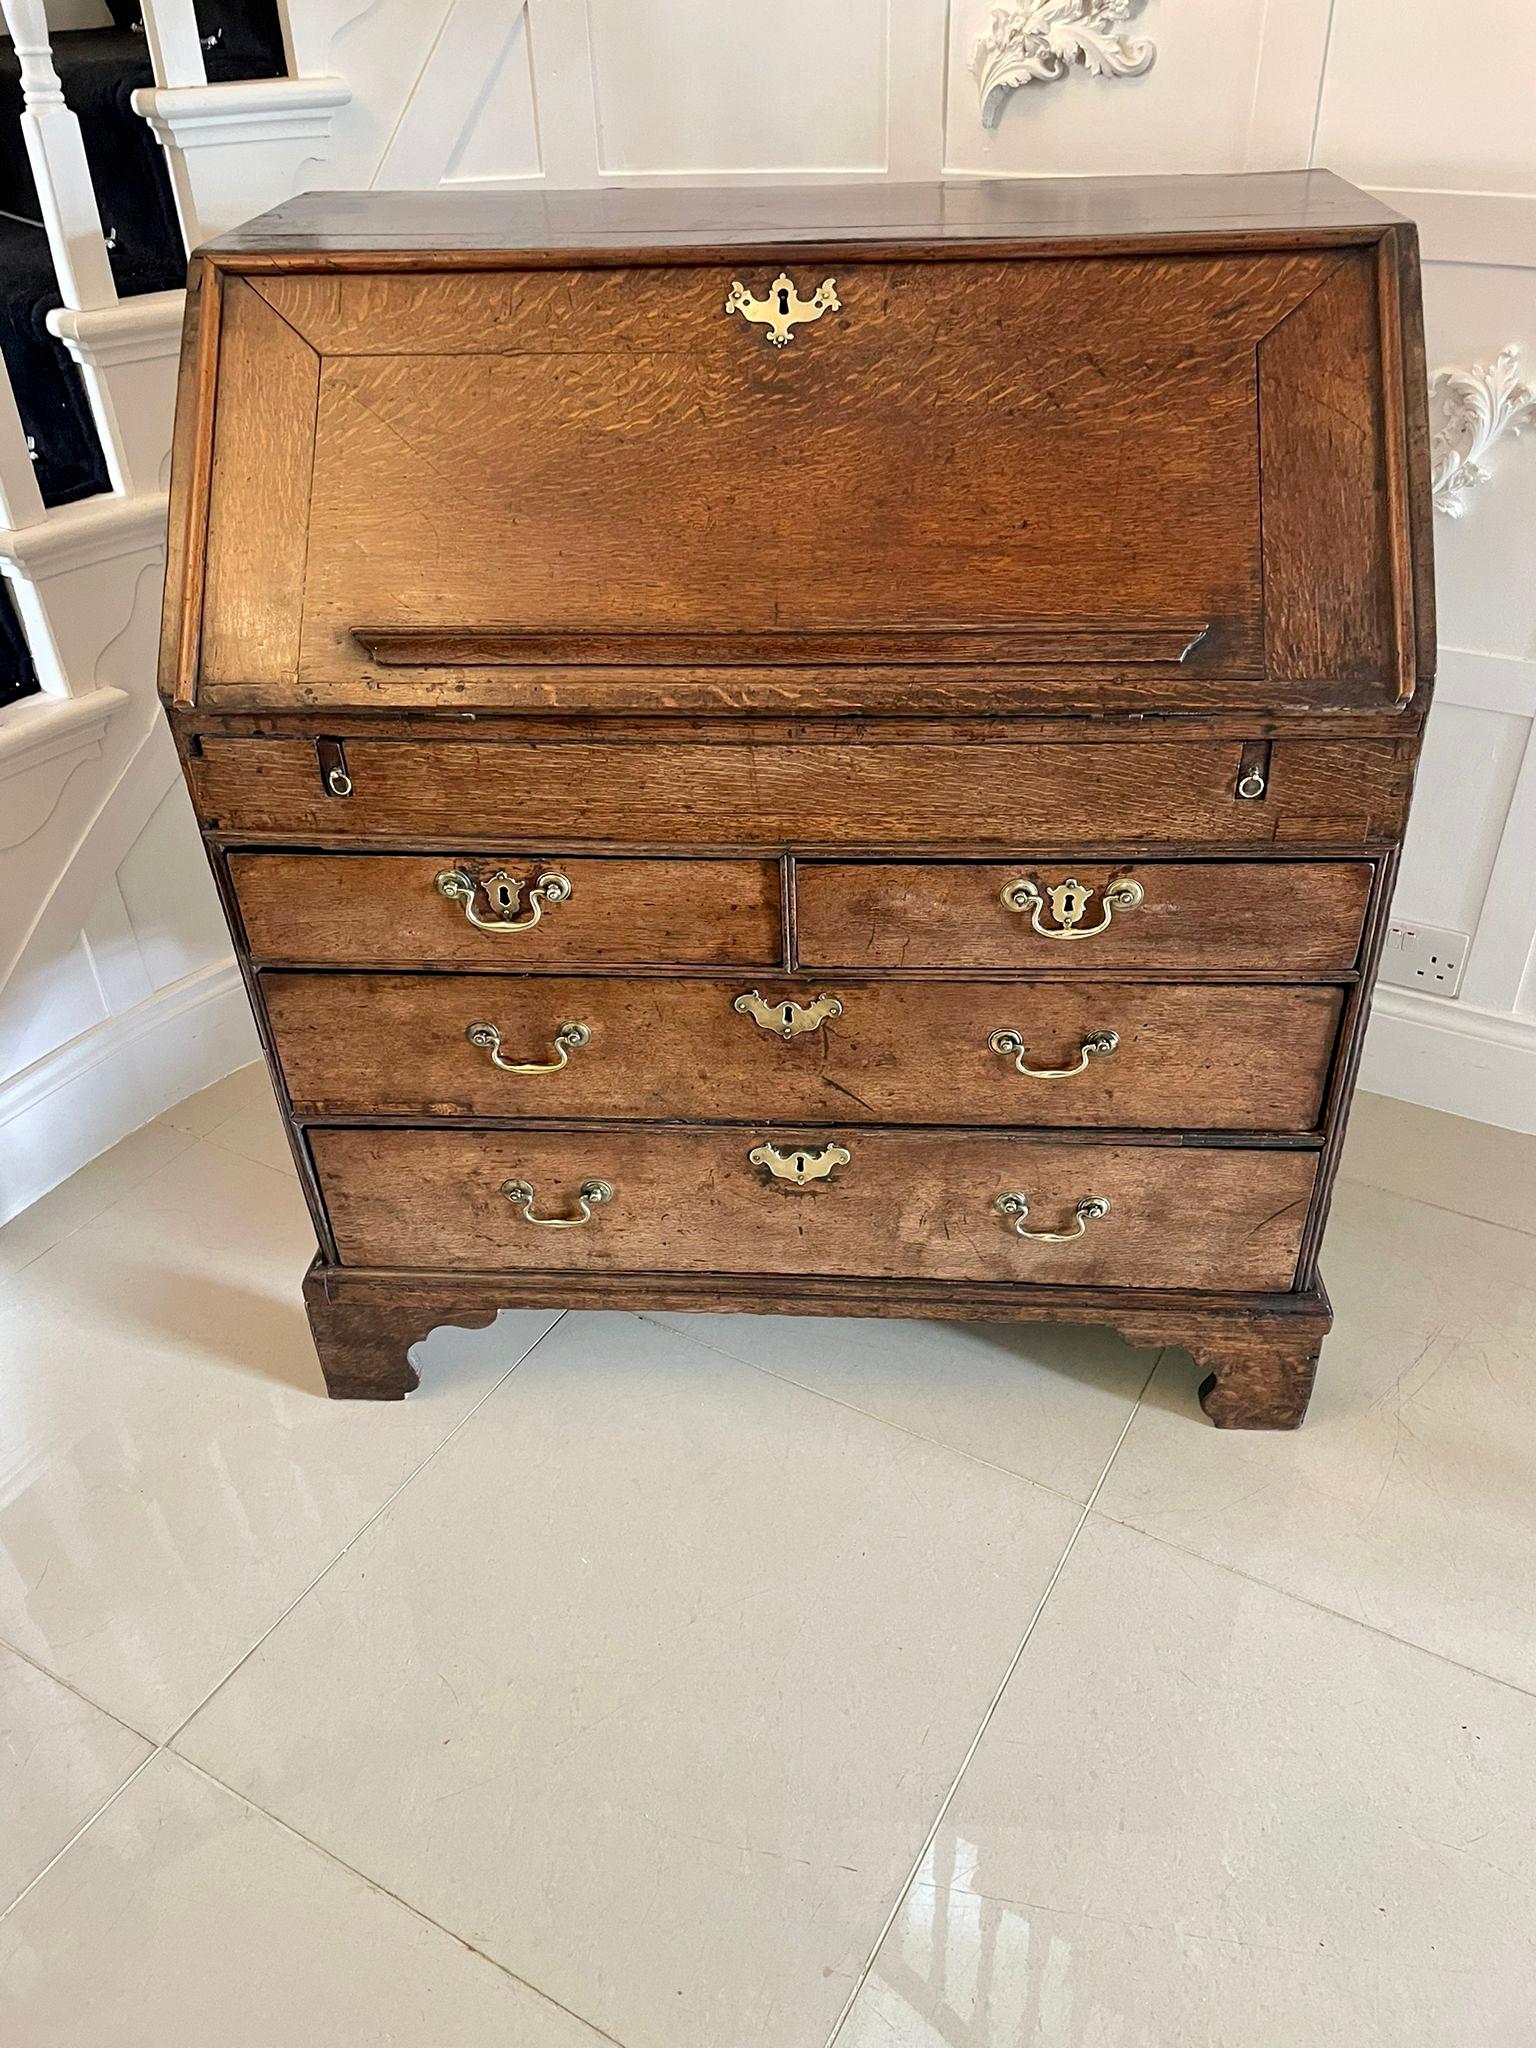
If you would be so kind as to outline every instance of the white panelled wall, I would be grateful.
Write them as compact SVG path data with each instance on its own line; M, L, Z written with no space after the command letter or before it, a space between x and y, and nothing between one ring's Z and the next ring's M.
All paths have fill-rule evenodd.
M145 97L185 211L210 230L305 186L570 186L1227 171L1323 164L1380 193L1423 225L1430 357L1477 400L1507 347L1523 350L1524 383L1536 385L1536 7L1488 1L1325 0L775 0L285 0L293 80L261 87L175 88ZM1396 909L1401 917L1473 935L1461 994L1452 1000L1388 988L1379 995L1362 1078L1368 1088L1515 1128L1536 1131L1536 425L1519 438L1521 370L1502 374L1509 418L1488 447L1467 428L1456 447L1487 479L1451 481L1437 526L1442 672ZM0 999L0 1216L253 1045L167 746L143 739L91 904L56 912ZM153 621L118 627L117 659L148 671ZM1037 34L1052 16L1055 56Z

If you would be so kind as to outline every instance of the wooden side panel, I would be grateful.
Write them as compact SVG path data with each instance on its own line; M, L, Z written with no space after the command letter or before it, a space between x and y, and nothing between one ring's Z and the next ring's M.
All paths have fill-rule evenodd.
M514 916L528 915L527 885L553 867L572 885L567 900L551 905L532 928L486 932L469 921L462 903L444 897L436 886L438 874L461 865L457 854L404 858L308 854L235 854L228 864L250 952L253 958L354 964L474 966L513 969L552 964L619 965L773 964L782 958L780 873L772 862L569 860L522 851L463 862L464 871L478 882L484 872L503 866L525 889Z
M310 490L320 366L316 352L241 279L230 279L225 285L220 335L218 412L214 434L202 630L202 694L215 700L219 683L289 683L296 672L310 519Z
M1104 974L1123 969L1322 972L1352 969L1356 961L1373 871L1367 862L1127 863L1108 865L907 865L799 862L796 877L799 962L806 968L892 969L989 967ZM1115 880L1133 880L1145 893L1135 908L1110 909L1110 925L1094 936L1063 940L1037 934L1029 914L1012 911L1002 901L1003 888L1025 877L1046 889L1071 877L1092 891L1080 924L1093 927L1104 917L1103 891ZM1043 905L1045 931L1053 929L1049 908Z
M1413 676L1399 677L1393 617L1393 568L1375 262L1365 251L1341 259L1334 273L1266 337L1259 349L1266 665L1274 679L1332 678L1379 685L1383 702L1411 692Z
M799 848L1137 846L1188 842L1261 847L1290 837L1349 846L1395 831L1405 812L1408 768L1395 741L1287 742L1277 745L1269 793L1260 804L1236 799L1240 742L994 743L973 747L903 744L828 745L519 743L348 741L347 757L355 794L340 803L321 789L312 742L208 738L190 768L204 823L224 833L315 834L436 843L546 840L551 851L563 844L769 846Z
M1308 1132L1317 1127L1343 996L1336 988L1165 987L1093 981L1076 985L748 980L303 974L270 973L262 989L293 1105L300 1115L817 1120L862 1124L899 1123ZM807 1005L836 990L839 1013L789 1039L734 1007L742 995ZM468 1039L470 1026L492 1024L503 1060L553 1065L558 1032L573 1021L589 1035L556 1072L508 1073ZM1025 1041L1024 1062L1036 1069L1080 1069L1048 1080L1025 1074L988 1044L993 1032L1013 1029ZM1109 1030L1117 1040L1107 1055L1083 1056L1082 1046Z
M436 1269L734 1272L823 1275L846 1274L1064 1285L1247 1290L1289 1287L1317 1164L1315 1153L1085 1144L992 1136L879 1132L845 1132L849 1161L828 1178L797 1189L748 1158L761 1145L821 1147L840 1133L742 1127L730 1130L669 1131L595 1128L464 1132L317 1130L310 1137L343 1264ZM582 1228L550 1231L527 1223L500 1190L508 1180L533 1184L536 1215L573 1215L577 1191L588 1180L605 1180L614 1193ZM993 1207L1000 1192L1026 1195L1029 1227L1064 1231L1084 1198L1105 1198L1110 1212L1068 1244L1025 1241Z

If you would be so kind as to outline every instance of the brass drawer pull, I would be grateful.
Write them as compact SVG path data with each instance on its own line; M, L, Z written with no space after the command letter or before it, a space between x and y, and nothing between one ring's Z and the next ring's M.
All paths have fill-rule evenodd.
M816 1030L825 1020L842 1016L844 1006L836 997L822 994L806 1007L789 1000L768 1004L755 989L734 999L733 1009L738 1013L751 1016L761 1029L775 1032L787 1042L799 1035Z
M1033 1078L1047 1080L1070 1078L1085 1072L1091 1058L1112 1056L1120 1043L1118 1034L1111 1030L1094 1032L1082 1040L1077 1061L1070 1066L1054 1069L1037 1069L1026 1064L1023 1055L1027 1048L1023 1037L1015 1030L999 1030L992 1033L987 1042L990 1050L1001 1057L1012 1058L1018 1073Z
M1073 1228L1063 1231L1039 1231L1024 1229L1024 1222L1030 1212L1024 1194L1017 1192L1004 1192L996 1197L994 1206L998 1213L1012 1220L1012 1232L1022 1239L1043 1243L1069 1243L1083 1236L1090 1222L1096 1221L1109 1213L1110 1205L1106 1199L1097 1197L1084 1198L1076 1204Z
M748 1153L748 1162L765 1167L772 1178L803 1188L811 1182L829 1178L836 1167L850 1164L851 1153L840 1144L830 1143L819 1150L797 1149L787 1153L766 1142Z
M552 1042L556 1057L552 1061L523 1063L508 1061L500 1052L501 1039L498 1027L488 1023L474 1023L467 1028L465 1035L470 1045L488 1052L493 1065L504 1072L525 1075L554 1074L569 1065L569 1052L585 1047L590 1041L591 1029L580 1022L564 1022L559 1026Z
M541 1217L533 1214L535 1191L532 1184L524 1180L509 1180L502 1185L500 1192L518 1211L522 1222L538 1227L563 1229L579 1227L591 1221L594 1208L613 1199L614 1191L611 1185L601 1180L589 1179L581 1185L578 1195L579 1215L563 1217Z
M803 299L787 274L781 273L771 284L767 297L759 299L739 280L733 281L725 301L726 314L738 314L749 322L767 326L770 330L766 338L775 348L784 348L793 338L793 326L817 321L824 312L841 310L834 277L826 278L809 299Z
M1043 889L1030 877L1008 883L1001 892L1003 904L1012 912L1029 913L1033 930L1041 937L1054 940L1071 940L1095 937L1109 928L1116 908L1131 910L1143 903L1145 891L1137 881L1125 879L1112 882L1099 892L1103 912L1098 923L1085 927L1080 924L1095 890L1073 878ZM1054 924L1041 922L1047 899Z
M498 933L530 930L540 923L545 910L569 899L574 887L568 878L557 871L544 871L527 888L528 914L519 918L514 914L525 886L500 868L478 879L463 869L446 869L438 873L434 883L440 896L463 904L466 918L477 929ZM491 915L482 915L477 909L477 899L483 895Z

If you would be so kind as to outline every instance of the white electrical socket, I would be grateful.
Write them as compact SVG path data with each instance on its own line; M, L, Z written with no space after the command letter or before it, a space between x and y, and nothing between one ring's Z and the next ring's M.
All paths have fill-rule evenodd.
M1470 944L1469 934L1392 919L1389 923L1383 949L1379 979L1384 983L1450 999L1459 993Z

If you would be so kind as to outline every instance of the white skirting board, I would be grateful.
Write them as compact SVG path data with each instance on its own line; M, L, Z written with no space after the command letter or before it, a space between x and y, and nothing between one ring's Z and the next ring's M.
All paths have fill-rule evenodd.
M20 1212L122 1138L193 1093L259 1056L259 1043L239 971L231 959L194 973L91 1029L0 1084L0 1223Z
M1536 1134L1536 1016L1493 1011L1383 987L1376 992L1358 1085L1372 1092L1510 1130Z

